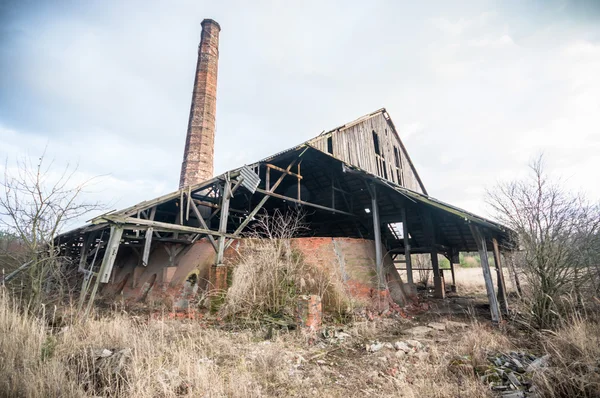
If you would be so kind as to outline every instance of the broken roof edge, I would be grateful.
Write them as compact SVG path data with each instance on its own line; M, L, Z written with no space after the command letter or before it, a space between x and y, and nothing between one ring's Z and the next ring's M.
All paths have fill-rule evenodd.
M308 149L314 150L323 156L327 156L340 163L344 167L391 189L408 198L460 217L469 222L473 222L490 229L507 234L515 234L513 230L501 224L477 215L468 211L449 204L425 194L403 187L358 167L345 162L328 153L322 151L307 142L288 149L266 158L253 163L232 169L210 179L192 186L182 188L154 199L145 201L118 211L111 211L92 218L87 224L60 234L55 238L58 238L76 233L83 233L103 228L109 225L103 216L109 215L121 215L136 211L141 211L179 197L183 193L202 189L220 179L224 178L227 173L234 173L245 166L252 167L299 150L304 149L300 156Z
M345 167L359 173L361 173L381 184L393 189L399 193L421 202L448 212L461 217L468 221L477 223L488 228L491 228L504 233L517 233L504 225L475 214L432 197L427 194L421 193L399 185L369 172L359 167L347 163L337 158L331 154L324 152L308 143L309 147L315 150L322 154L330 157L341 163Z

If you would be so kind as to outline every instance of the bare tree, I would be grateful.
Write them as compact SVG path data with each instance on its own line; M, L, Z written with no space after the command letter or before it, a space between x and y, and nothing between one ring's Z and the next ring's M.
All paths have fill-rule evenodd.
M571 193L558 181L553 180L545 173L542 155L530 164L531 173L526 179L500 184L487 193L487 201L495 212L498 219L518 232L519 243L522 249L517 261L525 276L529 291L531 311L538 326L542 328L554 326L560 315L565 310L564 299L573 295L577 296L581 304L582 290L586 279L593 275L592 270L590 252L594 248L593 242L598 239L600 223L600 213L597 206L590 205L582 196Z
M89 179L82 182L76 182L77 167L66 166L63 170L56 170L52 162L46 162L43 155L36 160L26 157L17 160L15 168L10 168L7 160L3 178L0 182L0 228L9 232L19 243L18 250L7 250L5 257L13 263L20 263L22 269L27 268L27 272L21 272L20 278L33 304L40 301L44 282L48 288L56 279L57 272L61 271L57 248L55 244L55 237L68 223L91 211L102 208L98 203L84 201L82 195L93 179ZM0 266L5 267L7 263Z

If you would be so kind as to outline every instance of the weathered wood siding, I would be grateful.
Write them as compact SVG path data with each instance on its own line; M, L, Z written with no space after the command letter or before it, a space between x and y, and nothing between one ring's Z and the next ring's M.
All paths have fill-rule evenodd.
M323 152L330 153L338 159L412 190L422 193L424 192L403 148L391 125L381 112L318 137L311 141L312 145ZM376 149L376 138L378 143Z

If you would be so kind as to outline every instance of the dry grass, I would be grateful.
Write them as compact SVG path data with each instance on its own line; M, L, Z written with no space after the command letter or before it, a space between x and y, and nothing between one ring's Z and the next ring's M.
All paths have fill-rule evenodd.
M359 322L343 327L351 337L341 342L333 338L314 340L298 332L283 332L265 340L265 330L256 329L231 332L197 321L185 322L143 319L125 314L110 314L93 317L85 323L71 323L61 328L50 328L47 316L27 316L0 290L0 396L17 397L225 397L323 396L328 397L396 396L407 397L491 397L490 389L475 376L474 368L487 365L486 353L519 350L520 345L510 341L505 334L487 324L474 322L464 331L447 331L430 338L419 339L427 346L425 358L397 357L394 350L384 349L375 353L367 352L363 345L374 340L391 342L406 339L400 331L416 325L410 321L385 319L373 322ZM550 366L535 375L534 382L545 397L599 397L600 326L579 319L555 334L545 334L540 348L551 355ZM96 352L106 348L115 354L100 360Z
M300 295L313 294L321 296L324 308L331 312L342 314L350 312L354 307L354 300L347 294L341 277L336 270L306 264L300 254L293 249L289 239L250 239L245 241L239 256L239 261L233 268L233 274L231 285L226 293L224 305L221 310L222 314L229 317L233 316L254 319L260 319L265 316L292 317Z
M600 325L592 322L577 318L568 325L543 339L542 343L546 352L549 356L549 367L535 374L534 381L537 386L545 397L600 397Z
M326 396L335 397L364 396L428 396L433 397L486 396L487 388L473 375L457 375L447 366L455 355L471 355L475 358L488 347L496 347L503 339L495 332L478 325L449 345L429 344L429 357L420 361L395 357L393 350L374 354L365 352L363 342L375 338L390 337L389 333L408 326L393 321L360 323L346 328L353 338L345 343L326 340L311 345L301 333L282 333L267 341L260 330L230 332L193 322L188 323L159 320L148 321L122 314L94 318L83 324L72 324L61 329L50 328L38 318L23 314L4 296L0 303L0 392L7 397L79 397L89 396L144 397L198 397ZM116 354L100 360L95 351L107 349ZM388 374L393 368L399 371L397 376Z

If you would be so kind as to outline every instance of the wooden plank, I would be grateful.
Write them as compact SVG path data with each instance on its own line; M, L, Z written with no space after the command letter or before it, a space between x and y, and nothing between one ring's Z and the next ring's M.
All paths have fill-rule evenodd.
M406 211L404 207L401 209L401 213L403 228L404 252L405 257L407 272L407 282L412 285L414 283L412 265L411 251L409 235L407 220Z
M220 233L223 234L227 232L227 226L229 214L230 192L231 186L228 178L225 183L224 190L221 203L221 210L219 230ZM224 254L225 246L225 236L221 235L218 240L217 245L217 253L215 263L218 266L222 266Z
M497 295L500 307L505 314L509 314L509 310L508 303L506 293L506 288L501 257L498 243L496 238L492 238L494 258L497 274L497 283L498 291Z
M473 236L477 244L480 257L485 282L488 299L490 306L490 310L493 323L498 324L501 320L501 316L496 295L495 296L494 287L488 260L488 254L485 239L481 233L479 227L473 224L469 224Z
M273 169L289 175L297 177L298 179L302 179L303 177L300 175L296 173L290 171L268 163L266 163L265 166L269 169Z
M206 223L194 201L192 201L191 206L191 207L194 212L196 217L204 229L209 229ZM213 236L211 235L207 235L209 240L215 251L216 253L217 249L217 245L215 240Z
M339 210L309 202L307 202L293 198L260 189L257 189L256 192L262 193L266 195L288 201L315 208L323 210L334 213L355 217L359 217L357 215L345 211Z
M120 241L123 233L123 226L111 226L111 231L109 239L107 246L100 269L99 274L99 278L101 283L108 283L110 276L118 251L120 245Z
M88 233L83 246L81 250L81 255L79 265L79 271L85 270L86 268L89 249L90 246L92 241L95 236L95 233Z
M142 202L125 209L113 213L111 212L100 215L91 220L92 224L97 224L99 220L104 218L104 216L110 215L131 216L137 213L138 210L145 210L150 208L180 197L180 192L189 189L186 187L151 200ZM192 193L210 186L221 179L221 177L215 177L210 180L191 186L191 191Z
M113 223L122 225L124 229L131 230L141 227L153 227L155 231L157 230L166 232L193 233L217 236L225 235L227 237L233 237L236 235L228 234L223 234L219 232L208 229L186 226L142 219L132 218L134 217L112 216L105 216L106 220Z
M153 233L153 227L150 227L146 230L144 247L142 257L142 266L146 267L148 263L150 252Z

